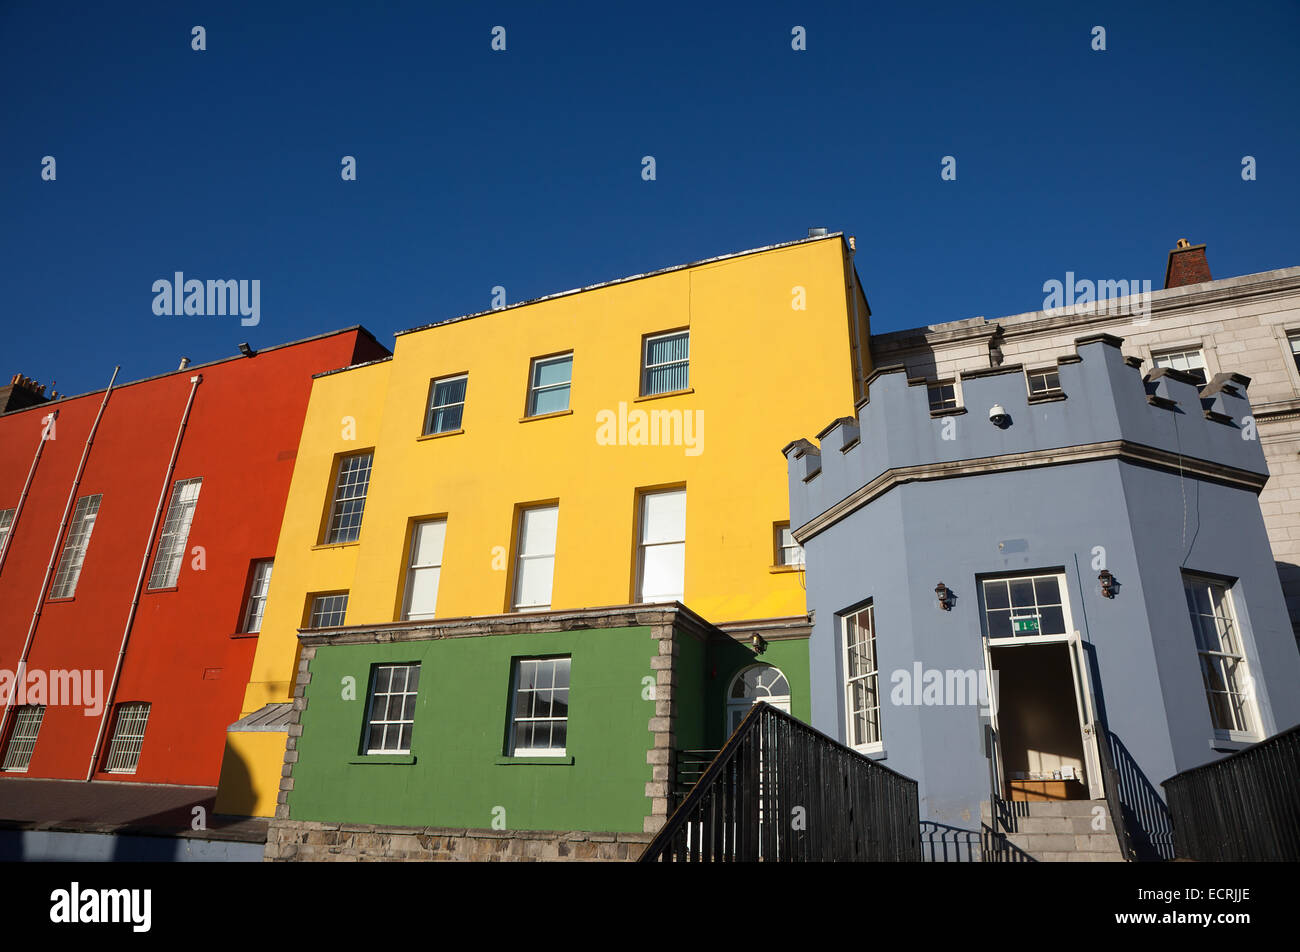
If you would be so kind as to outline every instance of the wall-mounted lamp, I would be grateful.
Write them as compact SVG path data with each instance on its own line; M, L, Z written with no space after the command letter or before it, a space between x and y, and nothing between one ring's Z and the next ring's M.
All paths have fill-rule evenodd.
M245 357L252 357L256 353L247 342L241 342L238 347L240 353Z
M757 654L761 654L764 653L767 647L767 642L760 634L754 633L749 641Z
M1101 585L1101 594L1107 598L1113 598L1115 595L1115 581L1114 577L1110 571L1103 569L1099 574L1098 578Z
M952 593L944 583L939 582L935 589L935 593L938 599L939 605L943 610L947 611L951 609L952 599Z

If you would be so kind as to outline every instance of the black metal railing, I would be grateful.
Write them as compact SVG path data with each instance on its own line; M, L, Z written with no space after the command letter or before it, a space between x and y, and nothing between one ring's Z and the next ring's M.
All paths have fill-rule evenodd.
M703 775L708 766L718 755L719 749L680 749L675 752L675 771L670 793L669 814L673 813L681 804Z
M759 702L750 711L639 859L643 862L830 861L920 861L919 806L916 782L880 765L770 705Z
M1213 763L1179 773L1162 783L1172 818L1177 857L1201 861L1300 861L1300 725Z
M1101 723L1095 723L1094 727L1097 733L1097 747L1101 762L1102 784L1112 827L1121 854L1125 861L1133 861L1138 858L1129 829L1122 798L1120 776L1117 770L1110 732Z

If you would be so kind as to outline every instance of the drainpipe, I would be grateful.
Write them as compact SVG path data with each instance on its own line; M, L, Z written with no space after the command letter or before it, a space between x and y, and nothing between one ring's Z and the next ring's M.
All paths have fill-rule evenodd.
M37 467L43 453L44 446L47 441L47 436L58 417L58 410L54 409L49 415L50 423L42 429L40 439L36 451L4 542L0 549L0 570L1 572L7 555L33 481Z
M183 412L143 555L132 601L124 628L112 679L105 697L98 730L85 781L91 781L99 757L108 719L114 702L130 634L138 609L156 533L169 493L176 463L198 386L202 381L202 375L196 375L190 378L192 387Z
M95 436L121 366L116 366L96 416L88 433L81 458L72 484L60 526L55 538L48 564L16 671L17 678L0 715L0 737L3 737L9 714L21 682L25 675L25 667L54 570L62 541ZM42 446L46 435L42 431Z

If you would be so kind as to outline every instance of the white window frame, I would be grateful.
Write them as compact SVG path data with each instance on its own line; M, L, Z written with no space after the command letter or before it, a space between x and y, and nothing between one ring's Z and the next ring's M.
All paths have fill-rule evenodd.
M102 500L102 494L92 494L77 499L49 597L53 599L74 597Z
M328 545L353 543L359 539L368 493L369 483L373 473L373 450L341 456L339 459L324 544ZM364 460L364 478L353 476L360 470L351 468L351 464ZM350 521L354 513L356 517L355 525ZM349 508L359 502L359 509Z
M556 553L558 546L558 503L532 505L520 508L518 526L515 543L514 575L511 602L511 610L517 612L537 612L549 610L553 600ZM545 603L522 603L525 564L541 563L549 560L550 568L550 578L547 592L548 596ZM555 537L549 545L525 551L526 539L531 545L534 540L528 538L527 529L533 515L553 510L555 514Z
M374 664L370 681L363 741L365 755L396 756L410 755L418 693L421 663ZM400 692L391 689L396 671L401 671L403 680ZM375 727L383 728L381 746L372 744ZM384 691L377 690L381 679L381 672L388 672ZM397 737L394 747L388 745L389 735L395 728ZM382 697L384 705L382 716L378 716L377 703ZM402 728L408 728L407 742L402 744ZM392 710L394 698L400 698L396 711Z
M959 396L956 379L946 379L932 382L927 384L927 396L930 412L935 413L946 413L960 408ZM952 393L950 406L943 392L945 388L951 389ZM934 395L936 390L940 392L940 405L936 406Z
M17 510L12 508L10 509L0 509L0 556L3 556L10 536L12 532L13 521Z
M149 590L172 588L177 585L181 568L185 557L189 534L196 511L203 481L201 477L176 480L169 502L148 585Z
M690 330L688 328L646 336L643 340L641 360L641 396L654 396L667 393L675 393L690 389ZM648 361L651 343L671 338L684 338L686 342L687 356L681 359L660 362L652 364ZM651 371L669 367L683 366L687 367L687 378L685 386L669 390L651 390L649 385Z
M1207 617L1188 604L1205 696L1216 739L1240 743L1252 743L1262 739L1261 718L1238 615L1233 602L1232 585L1225 580L1192 572L1183 572L1184 596L1194 586L1217 590L1221 595L1220 603L1225 609L1224 617L1214 614ZM1225 695L1230 709L1235 708L1239 727L1223 727L1218 725L1214 695ZM1206 669L1215 666L1226 689L1222 691L1211 688ZM1216 623L1213 631L1206 630L1205 618L1213 618ZM1230 629L1226 634L1219 623L1226 620ZM1234 698L1240 699L1235 705Z
M404 595L403 620L424 620L436 617L436 607L445 547L446 527L447 521L445 517L419 520L412 524L410 543L410 550ZM434 560L421 562L420 540L422 528L441 526L441 537ZM433 610L425 612L412 612L411 608L420 585L422 581L432 577L432 594Z
M468 373L460 373L431 380L426 410L423 432L424 436L461 432L464 427L464 409L467 402L468 388ZM439 405L435 403L439 386L453 383L461 380L465 381L464 393L459 401ZM446 410L452 407L460 407L461 411L457 426L433 429L436 411Z
M846 745L862 753L876 753L884 750L882 717L883 709L881 694L878 648L874 615L874 599L856 608L838 615L843 676L843 696L845 707L845 729ZM869 621L868 628L871 664L869 669L854 675L849 652L853 620L865 614ZM865 739L858 737L855 726L853 688L856 683L865 683L869 690L874 684L874 704L862 709L867 715L867 733L871 735L872 719L869 713L874 710L874 737L869 736Z
M47 705L23 705L15 707L15 716L0 771L11 773L24 773L28 771Z
M567 757L568 745L568 726L571 690L571 655L556 656L513 659L512 668L510 732L508 743L508 757ZM565 731L565 744L560 747L519 746L517 726L523 722L531 723L563 724ZM539 694L543 691L551 692L551 704L555 701L555 693L562 691L565 711L564 716L530 714L526 716L520 716L520 696L525 693ZM525 665L540 665L552 665L551 687L541 688L521 689L520 684ZM562 661L565 672L565 684L563 688L555 687L555 672Z
M244 614L242 633L260 633L273 569L273 559L256 560L252 567L249 594Z
M774 527L775 557L775 566L782 567L802 568L805 564L805 553L803 548L793 537L789 521L776 523ZM789 541L785 541L788 535Z
M321 628L340 627L346 623L346 615L349 597L349 592L318 593L312 597L311 606L307 627L314 629ZM339 621L335 624L318 624L318 621L323 621L327 616L339 614ZM336 608L332 604L327 607L326 602L335 599L341 599L341 605Z
M574 352L570 351L565 353L544 357L533 358L530 363L529 376L529 389L526 404L526 417L565 412L571 408L571 394ZM537 381L539 372L543 367L567 361L569 368L569 377L562 383L539 385ZM565 406L557 410L549 410L539 413L537 409L538 396L543 393L557 391L562 389L566 391Z
M636 582L636 596L638 604L685 602L686 550L686 487L681 488L640 492L638 502L638 556ZM670 547L680 547L682 554L682 575L680 591L656 593L651 593L648 599L646 589L646 569L648 549L664 549ZM681 495L683 500L682 526L680 536L651 542L647 541L647 534L650 527L647 515L651 498Z
M152 705L146 702L125 702L117 705L116 710L114 731L105 762L104 773L133 774L137 771Z
M1059 394L1063 392L1060 382L1058 367L1049 367L1025 371L1026 383L1029 396L1038 397ZM1034 390L1034 378L1042 378L1044 385L1041 389ZM1055 385L1049 385L1048 377L1053 375L1057 378Z
M1198 369L1203 372L1207 384L1214 375L1211 368L1208 349L1199 343L1151 350L1151 362L1153 368L1163 367L1189 373L1190 361L1184 359L1191 355L1199 356L1201 365ZM1184 358L1181 362L1185 366L1176 366L1179 358ZM1160 361L1171 361L1165 363Z
M777 666L765 663L755 663L745 667L736 673L728 687L726 695L726 736L730 737L739 725L740 721L757 702L763 701L784 712L789 714L792 695L788 679ZM765 684L761 675L757 682L757 687L762 690L746 694L738 698L734 696L738 684L744 683L745 676L756 671L771 672L774 676ZM785 693L776 692L783 684Z
M1075 632L1073 622L1066 577L1064 573L1055 571L1040 571L1011 576L1003 575L990 575L977 577L981 626L985 636L991 646L1025 643L1034 640L1068 640ZM1064 632L1043 634L1040 607L1056 607L1055 603L1045 602L1039 604L1035 585L1035 602L1032 609L1010 607L1010 584L1019 581L1032 581L1047 578L1055 579L1058 588L1064 628ZM1005 582L1008 586L1008 609L989 609L985 595L985 583ZM989 611L1009 611L1012 630L1011 636L993 637L988 615ZM1015 621L1032 617L1039 620L1039 629L1037 633L1015 635Z

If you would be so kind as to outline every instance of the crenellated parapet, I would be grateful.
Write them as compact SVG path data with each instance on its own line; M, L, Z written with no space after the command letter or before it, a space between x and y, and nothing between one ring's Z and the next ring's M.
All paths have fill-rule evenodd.
M961 374L962 407L932 411L925 379L908 377L903 366L879 368L869 380L868 397L857 406L857 416L834 420L811 441L799 438L784 448L788 463L792 527L805 539L865 498L878 495L899 484L924 479L946 479L1026 467L1064 465L1114 457L1259 490L1269 475L1246 393L1249 379L1237 374L1217 374L1206 386L1187 373L1158 367L1143 375L1139 363L1121 354L1121 339L1105 333L1077 338L1074 353L1057 359L1060 389L1031 394L1022 365L985 368Z

